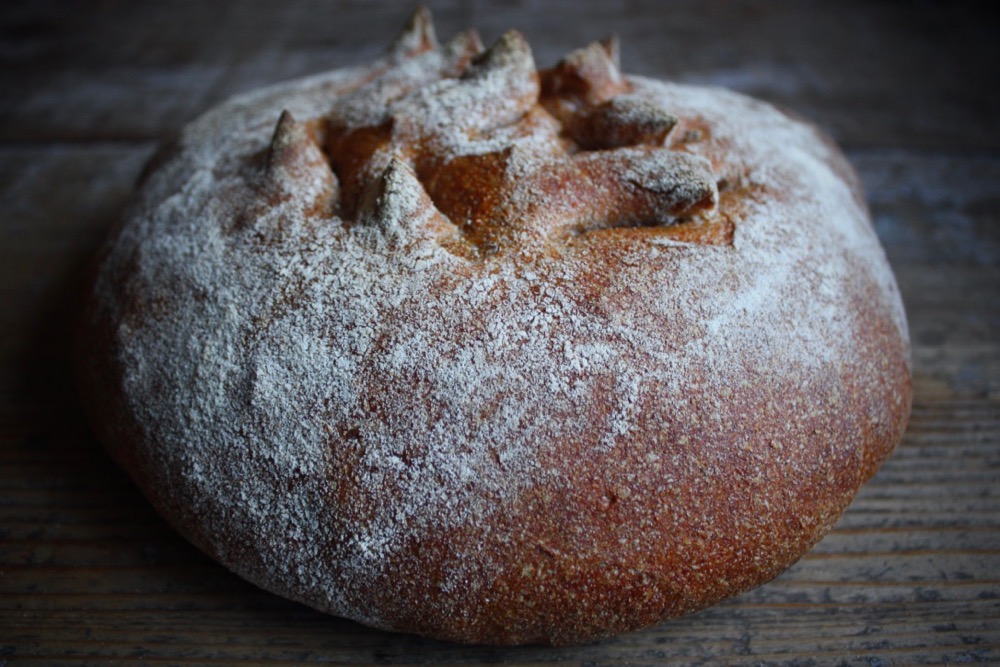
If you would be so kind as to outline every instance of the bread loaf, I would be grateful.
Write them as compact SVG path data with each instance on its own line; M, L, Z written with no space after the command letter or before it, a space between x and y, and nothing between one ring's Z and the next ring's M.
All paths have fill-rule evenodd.
M122 227L105 246L82 328L77 362L82 393L96 433L161 514L198 547L241 576L275 593L372 626L464 642L567 644L629 631L705 607L775 577L819 540L902 437L910 406L907 328L895 282L870 224L859 182L838 150L813 127L759 101L728 92L622 75L615 41L595 43L540 71L524 38L510 31L485 51L474 31L438 45L426 11L419 11L385 55L371 65L334 71L236 97L194 121L151 163Z

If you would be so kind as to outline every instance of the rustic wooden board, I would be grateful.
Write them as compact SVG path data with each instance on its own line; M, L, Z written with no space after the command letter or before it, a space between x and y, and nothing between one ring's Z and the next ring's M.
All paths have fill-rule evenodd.
M395 3L328 3L299 1L284 3L17 3L0 13L0 373L0 664L160 663L177 664L455 664L482 661L509 664L922 664L1000 660L1000 131L1000 94L993 82L1000 63L990 23L975 4L739 2L609 3L449 3L434 7L442 36L475 24L489 41L511 25L526 32L541 64L612 30L621 36L627 71L733 88L791 107L820 123L844 145L868 192L876 227L899 279L912 330L916 396L910 429L896 454L861 493L833 532L795 566L766 586L690 617L597 644L566 649L465 647L380 632L327 616L257 590L206 558L173 532L104 454L82 420L67 368L69 339L86 264L120 214L136 176L158 143L214 101L268 82L366 60L378 52L408 11Z

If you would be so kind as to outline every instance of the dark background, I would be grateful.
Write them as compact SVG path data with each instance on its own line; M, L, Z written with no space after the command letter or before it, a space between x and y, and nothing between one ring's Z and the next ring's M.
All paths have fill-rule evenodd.
M690 617L602 643L567 649L461 647L379 632L324 615L256 590L202 556L166 527L102 451L82 420L68 372L68 351L86 263L120 214L137 174L159 143L205 109L235 93L280 80L371 60L387 45L413 7L391 2L18 2L0 10L0 664L126 662L446 663L476 661L535 664L563 661L601 665L737 662L751 664L928 664L1000 660L1000 100L1000 25L988 16L989 3L877 2L786 2L432 2L440 39L474 25L488 44L511 26L527 34L540 67L612 31L621 37L623 69L629 73L732 88L795 110L827 130L844 148L866 186L875 225L900 283L913 337L915 398L910 430L896 454L858 497L836 528L809 556L769 585Z

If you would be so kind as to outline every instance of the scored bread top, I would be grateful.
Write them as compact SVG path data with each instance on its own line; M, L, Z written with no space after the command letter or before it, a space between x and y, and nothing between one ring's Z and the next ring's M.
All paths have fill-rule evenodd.
M161 512L202 549L262 587L365 623L463 641L567 643L612 634L686 612L767 580L796 559L822 535L900 438L909 407L908 336L899 297L852 172L837 150L812 128L763 103L724 91L675 85L620 74L615 42L594 43L540 73L523 38L511 31L485 52L472 32L439 47L426 14L420 11L386 55L371 66L335 71L234 98L196 121L150 167L124 226L106 249L86 327L82 373L97 431Z

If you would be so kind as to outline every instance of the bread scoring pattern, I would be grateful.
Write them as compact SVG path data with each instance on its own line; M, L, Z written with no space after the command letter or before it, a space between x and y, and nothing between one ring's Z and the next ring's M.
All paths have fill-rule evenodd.
M733 225L718 209L717 179L707 158L684 151L685 136L667 146L668 136L678 119L650 100L630 94L633 88L619 71L617 43L609 39L571 53L551 69L537 71L528 45L519 33L510 30L485 52L475 31L463 33L444 46L438 45L428 14L423 9L416 14L370 80L337 101L327 115L305 127L284 111L275 130L266 166L270 177L284 183L292 174L320 185L302 191L320 199L306 204L316 212L356 223L380 219L395 197L416 199L432 213L413 219L452 252L472 260L499 254L541 252L547 244L599 229L659 226L661 235L706 244L731 244Z

